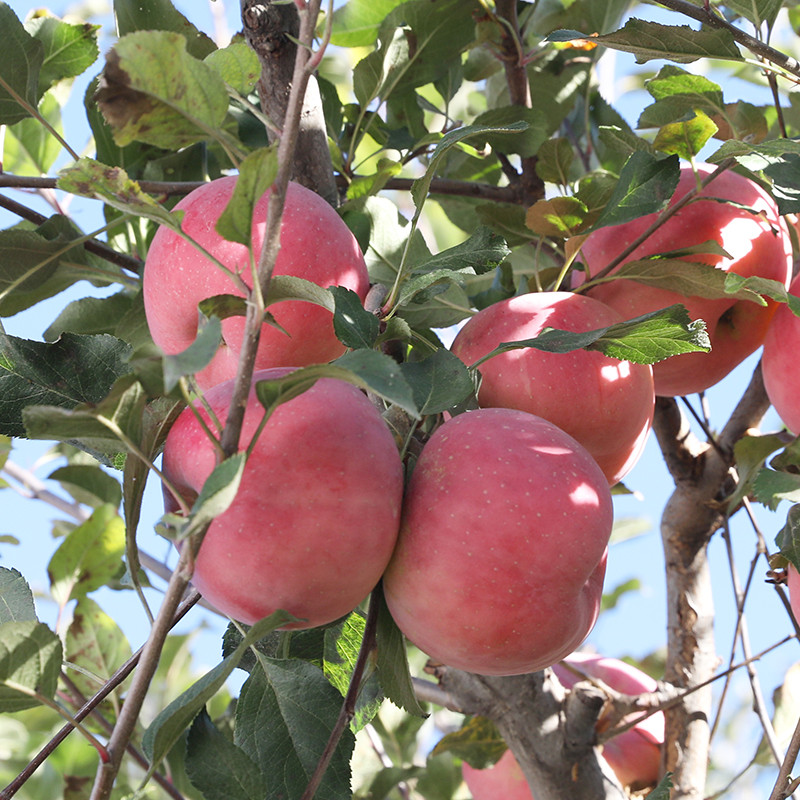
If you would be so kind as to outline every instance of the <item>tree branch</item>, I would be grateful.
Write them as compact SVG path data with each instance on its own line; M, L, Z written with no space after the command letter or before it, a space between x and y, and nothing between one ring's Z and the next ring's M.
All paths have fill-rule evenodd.
M481 676L442 666L434 669L443 690L466 713L484 716L493 721L519 763L537 800L621 800L627 796L610 769L597 752L595 725L605 699L602 691L588 684L567 694L550 670L520 676L500 677Z
M259 58L262 68L259 87L262 109L279 131L285 131L287 111L293 83L298 78L295 68L300 32L300 16L295 4L275 3L271 0L241 0L242 15L246 39ZM338 204L338 196L327 139L327 132L318 85L314 76L309 76L303 99L297 134L297 156L291 160L291 178L321 195L334 207ZM271 139L279 138L271 131L267 132Z
M748 387L713 447L694 439L673 398L658 398L654 428L666 462L675 482L675 489L663 512L661 526L667 582L668 650L665 680L679 688L689 688L704 684L712 678L717 662L713 633L714 607L707 553L708 542L725 520L724 495L732 479L733 445L749 428L757 425L768 407L760 371L757 367ZM688 695L683 702L666 712L665 769L673 773L673 798L703 799L707 771L712 697L709 686Z

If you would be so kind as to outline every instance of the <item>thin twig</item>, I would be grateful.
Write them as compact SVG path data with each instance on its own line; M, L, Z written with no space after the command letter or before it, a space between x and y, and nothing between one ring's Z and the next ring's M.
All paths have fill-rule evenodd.
M313 800L333 755L346 728L354 717L357 700L367 663L376 646L376 638L379 602L374 592L370 602L360 649L353 671L348 689L338 716L316 768L300 800Z
M10 800L40 766L46 762L61 743L73 730L72 725L65 725L34 757L25 768L0 794L0 800ZM129 677L140 661L144 648L140 648L120 667L114 673L100 690L88 700L86 704L75 713L74 718L79 721L83 720ZM171 628L177 625L200 598L199 592L194 591L179 606L172 620Z

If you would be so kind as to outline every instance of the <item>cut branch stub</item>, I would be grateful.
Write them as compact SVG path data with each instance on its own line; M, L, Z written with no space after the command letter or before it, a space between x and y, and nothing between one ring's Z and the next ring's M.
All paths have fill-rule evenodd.
M268 0L241 0L243 26L247 42L257 55L261 64L261 75L258 86L262 109L278 131L283 129L294 70L300 24L298 8L292 3L275 3ZM307 88L303 105L298 140L290 178L318 193L335 207L338 197L327 140L327 134L318 85L312 75ZM272 131L267 131L271 140L280 137Z

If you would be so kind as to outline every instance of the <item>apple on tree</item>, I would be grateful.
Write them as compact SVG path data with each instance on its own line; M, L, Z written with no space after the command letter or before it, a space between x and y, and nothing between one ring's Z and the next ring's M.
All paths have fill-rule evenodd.
M775 314L765 338L762 359L762 371L765 388L770 401L781 419L794 434L800 433L800 382L797 371L797 357L800 350L800 319L792 311L787 304L782 304ZM800 297L800 275L793 280L789 290L790 294Z
M625 262L699 245L713 239L729 255L697 254L686 256L686 260L707 263L719 269L746 277L758 277L779 281L788 287L792 268L792 248L787 226L771 196L752 180L729 170L716 177L702 192L703 199L691 202L666 221L626 258ZM712 348L709 353L691 353L675 356L655 364L653 369L656 395L677 396L703 391L718 382L762 344L778 304L768 299L765 307L750 301L731 298L712 299L692 296L626 279L617 279L588 289L591 296L611 306L627 319L678 303L685 304L691 318L705 320ZM581 256L590 277L602 270L655 221L657 215L650 214L623 224L601 228L589 234L580 245ZM714 170L714 165L695 164L697 175L689 165L682 168L677 188L670 202L674 204Z
M578 350L561 354L526 348L513 350L493 356L478 367L482 378L477 398L482 407L514 408L538 415L558 426L579 441L595 459L612 486L631 470L642 452L652 423L655 400L651 367L611 358L595 351ZM594 299L569 292L542 292L520 295L488 306L469 319L456 336L451 350L468 365L473 364L503 343L534 338L547 327L577 332L594 330L624 321L615 310Z
M664 716L661 711L638 722L635 726L607 741L603 746L602 755L623 785L634 791L656 784L660 773L660 749L664 739ZM552 667L563 687L570 689L578 681L587 678L599 679L609 687L625 694L634 695L657 690L657 684L649 675L621 660L587 653L574 652ZM462 774L474 800L493 800L498 797L507 800L533 800L533 796L520 767L511 751L507 750L495 765L486 769L475 769L465 762L462 766Z
M443 422L424 446L407 487L397 547L383 578L388 608L404 635L430 657L451 667L488 675L522 674L549 666L577 648L593 627L599 610L612 518L611 494L604 475L589 453L567 433L540 417L513 409L476 409Z
M166 354L176 354L187 348L197 336L199 301L221 294L241 294L228 276L184 238L164 226L157 231L148 252L144 271L143 290L146 316L153 340ZM339 285L355 291L363 301L369 287L368 272L358 243L337 212L316 193L290 181L281 226L281 246L273 274L300 277L325 287ZM263 325L254 368L297 367L329 361L345 353L345 347L335 335L330 311L306 301L288 300L271 305L269 310L280 327ZM174 207L183 211L182 230L230 270L238 274L247 285L252 285L249 251L245 245L223 239L214 226L233 193L237 178L229 175L212 181L192 191ZM222 343L210 364L195 375L202 390L235 376L244 328L244 316L231 316L222 321ZM254 206L252 244L256 260L261 250L270 192L266 192Z
M403 490L403 467L394 439L377 409L359 389L339 379L321 378L311 388L275 408L249 454L235 499L228 509L212 521L198 553L192 582L205 598L227 615L249 625L281 608L305 621L289 627L315 627L336 620L353 610L377 584L391 555L397 537ZM200 414L208 423L211 417L201 403L183 410L166 437L162 471L186 502L192 504L216 464L217 450L195 415ZM219 419L226 419L234 382L229 380L208 390L203 398ZM246 409L240 447L245 449L265 413L252 389ZM256 372L252 381L281 377L291 370L277 369ZM174 497L164 490L166 511L178 511Z

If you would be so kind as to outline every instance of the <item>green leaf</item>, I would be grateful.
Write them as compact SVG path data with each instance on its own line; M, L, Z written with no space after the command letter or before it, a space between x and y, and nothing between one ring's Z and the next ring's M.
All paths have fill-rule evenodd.
M240 452L229 457L216 465L204 484L193 506L189 525L183 533L184 537L191 535L207 525L215 518L228 509L236 496L246 464L246 453Z
M604 591L601 600L601 611L611 610L616 607L623 596L629 593L639 591L643 585L639 579L633 578L622 582L609 591Z
M65 660L75 667L69 669L70 677L84 695L91 696L99 690L121 664L131 656L131 648L123 632L115 620L101 609L95 601L88 597L81 597L73 610L73 617L66 634L65 649Z
M0 330L0 433L12 436L26 436L26 430L23 421L23 411L34 411L30 406L45 405L71 409L82 403L97 404L106 396L115 380L130 371L126 361L130 348L125 342L107 335L87 336L65 334L56 342L49 344L8 336Z
M466 762L475 769L485 769L496 763L508 749L506 744L493 722L487 718L480 716L475 716L467 719L459 729L443 736L434 748L431 754L436 755L444 753L450 753Z
M666 208L676 189L680 175L679 159L676 155L660 159L644 151L636 151L630 157L621 171L618 184L600 217L591 230L610 225L620 224L650 213L658 212Z
M261 69L258 57L253 49L243 41L235 41L226 47L214 50L204 58L204 62L211 67L221 76L225 83L241 95L246 96L253 91L261 73Z
M476 363L473 367L497 354L525 347L533 347L547 352L562 353L577 349L597 350L608 356L637 363L652 364L672 356L690 352L706 352L710 350L710 344L703 320L691 321L684 306L678 304L608 327L582 333L569 332L548 328L533 339L502 343L496 349Z
M412 684L404 636L397 626L389 611L382 591L376 589L373 593L371 602L379 602L377 630L377 663L378 677L384 693L394 704L414 716L422 718L427 716L425 709L420 705Z
M64 191L81 196L98 199L125 213L145 217L176 232L180 230L180 217L173 214L142 191L137 181L131 180L122 168L109 166L88 158L82 158L71 166L59 171L58 188Z
M402 4L406 0L352 0L334 11L331 43L336 46L347 47L365 47L374 43L376 39L382 22L394 8Z
M219 348L222 338L222 332L221 321L215 315L201 324L197 337L188 348L177 354L164 356L163 367L164 393L169 393L176 387L182 377L198 372L210 363Z
M793 503L800 503L800 475L786 472L781 472L765 468L758 472L753 484L753 493L756 499L771 510L775 511L783 500L788 500ZM793 517L797 517L796 511Z
M252 626L236 648L220 663L164 708L147 728L142 739L142 747L151 765L151 771L155 769L203 707L222 687L249 647L272 631L296 620L293 616L284 611L280 610Z
M784 4L781 0L726 0L725 5L728 9L750 21L755 27L760 29L765 22L768 29L772 29L778 13Z
M638 64L653 59L664 59L681 63L688 63L703 58L739 61L743 60L731 33L724 29L703 28L697 31L687 26L673 26L633 18L628 20L623 28L614 32L590 38L592 42L614 49L633 53ZM569 41L588 36L574 31L555 31L545 39L552 42Z
M70 442L81 446L108 465L107 456L114 456L127 450L125 439L136 443L140 440L143 411L147 397L141 384L131 375L125 375L114 384L106 397L95 403L79 404L73 408L42 405L29 406L23 409L23 421L28 437L34 439L50 439Z
M480 226L468 239L433 256L415 269L413 274L420 274L437 270L447 270L458 271L469 270L475 274L483 274L497 267L504 262L512 252L504 238L485 226Z
M739 439L734 446L734 455L739 479L736 488L727 503L729 512L733 513L744 497L751 493L753 479L763 466L767 457L784 446L784 442L776 434L758 435L752 435L748 434Z
M671 788L673 787L672 772L667 772L655 788L648 795L648 800L669 800L671 793Z
M225 83L216 71L186 52L186 39L181 34L149 30L135 32L122 37L106 57L106 64L96 96L97 103L106 120L113 129L115 142L121 147L137 140L168 149L178 149L199 141L220 138L229 103Z
M342 700L340 693L329 683L320 669L312 664L297 659L275 660L259 655L259 666L254 669L242 688L236 710L235 741L260 767L267 787L266 797L282 797L288 800L299 800L316 768L340 711ZM352 731L345 729L318 790L318 796L331 800L352 800L350 761L355 740Z
M358 611L349 615L341 625L326 628L324 632L324 658L322 666L326 678L344 697L348 691L352 676L361 648L365 627L365 619ZM374 718L380 708L383 697L377 677L369 662L359 689L351 729L355 732L359 731Z
M656 102L643 110L638 122L639 127L659 127L670 122L674 122L699 109L710 115L725 113L722 87L702 75L696 75L674 65L663 66L658 74L646 82L645 87Z
M273 145L251 153L241 162L239 174L231 198L216 223L216 230L223 238L250 247L252 242L252 230L255 205L274 182L277 172L277 150ZM253 258L257 264L260 253L254 253Z
M186 49L193 57L203 59L217 48L214 42L175 8L171 0L114 0L114 13L118 35L123 36L136 31L147 31L151 30L170 31L180 34L186 39Z
M51 583L51 593L60 606L64 606L71 599L83 597L121 575L124 570L121 558L125 550L125 526L114 505L107 504L96 509L88 520L69 532L48 563L48 573Z
M4 52L0 64L0 125L11 125L31 115L28 108L35 109L40 95L38 88L39 76L44 60L44 46L27 32L8 4L3 2L0 6L0 29L3 33Z
M18 228L0 231L0 316L10 316L62 291L83 278L97 283L119 281L119 273L110 271L97 264L87 253L81 244L74 241L81 235L66 216L54 215L33 230Z
M773 163L764 168L764 173L772 182L772 194L778 206L779 212L783 214L796 213L800 212L800 155L791 153L784 156L780 163Z
M740 292L751 292L771 298L779 302L785 302L796 316L800 316L800 298L790 293L783 283L776 281L758 277L744 277L734 273L725 273L725 282L724 287L726 294L738 296Z
M692 160L698 154L709 139L717 133L718 127L706 114L698 110L691 119L664 125L658 132L653 143L655 149L668 154L675 154L686 160Z
M536 174L544 181L565 187L570 186L572 169L575 158L575 152L573 146L566 137L558 137L543 142L537 153Z
M476 117L472 126L484 126L490 129L484 135L483 141L489 144L495 151L527 157L536 155L550 133L548 122L539 109L529 109L516 105L511 105L492 109L482 113Z
M32 591L28 583L18 570L0 566L0 625L10 622L31 622L37 620Z
M567 238L581 231L588 214L588 208L579 198L572 196L557 196L550 199L537 201L526 210L526 225L535 233L541 236Z
M47 477L51 480L55 480L78 502L96 508L101 505L108 504L118 508L122 498L122 491L119 481L96 465L76 464L71 464L57 469Z
M614 278L625 278L654 287L676 292L687 297L701 297L709 299L718 299L745 300L762 305L767 304L755 289L758 283L745 284L745 280L740 281L728 281L728 273L709 264L697 261L689 261L678 258L665 257L644 259L627 262L613 272ZM708 243L710 252L714 252L714 243Z
M40 97L51 86L61 80L78 76L95 63L99 54L97 35L100 26L87 23L71 24L50 16L41 16L27 21L25 28L36 40L42 42L44 49L44 60L39 74L38 89Z
M102 334L113 334L121 318L133 308L133 298L126 292L120 292L110 296L101 298L93 297L83 297L69 303L43 333L43 339L48 342L53 342L66 332L85 335Z
M205 800L263 800L267 795L264 781L259 768L249 756L218 729L206 711L202 709L193 722L189 730L186 746L186 769L190 782L201 791Z
M412 361L401 364L402 373L414 391L414 400L422 415L436 414L451 410L467 400L474 392L474 384L469 371L460 359L447 349L437 349L433 354L421 361Z
M40 703L35 697L31 697L27 692L35 692L49 699L55 696L62 663L62 647L59 639L45 624L31 620L6 622L0 628L0 713L10 713L34 707Z
M527 122L514 122L506 125L496 126L475 124L456 129L445 134L438 143L429 159L428 167L424 176L414 181L411 192L418 214L429 191L431 183L440 163L446 154L453 148L470 139L477 138L485 142L487 135L513 134L525 131L529 127Z
M362 349L347 353L329 364L313 365L295 370L281 378L258 381L255 388L258 399L268 410L278 404L289 400L309 388L320 378L334 378L343 380L365 390L369 391L398 406L416 418L420 415L414 403L413 391L403 376L399 366L390 356L371 350Z
M334 295L335 307L333 320L334 330L338 339L349 348L356 349L373 347L380 332L380 321L376 315L369 312L365 309L359 296L353 291L344 287L338 286L328 289Z

